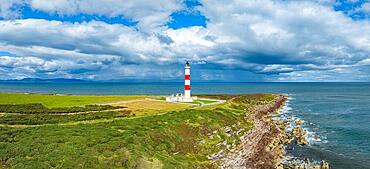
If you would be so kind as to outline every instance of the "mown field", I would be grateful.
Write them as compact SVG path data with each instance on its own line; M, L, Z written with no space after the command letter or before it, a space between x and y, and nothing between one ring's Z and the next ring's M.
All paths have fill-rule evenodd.
M244 96L206 96L218 99L228 99L226 103L202 107L195 107L191 106L177 107L160 109L164 105L149 102L139 103L134 103L136 111L133 107L130 111L105 111L82 114L64 114L60 115L48 113L40 114L6 114L0 115L0 168L97 168L217 168L217 162L213 163L207 158L221 150L226 151L238 145L239 137L252 128L253 124L245 116L246 110L273 100L274 95L246 95ZM142 106L148 108L151 104L157 108L154 113L146 112L148 114L134 115Z
M112 106L127 107L127 110L129 110L133 112L136 116L143 116L154 115L171 111L182 110L188 108L190 108L194 105L189 104L185 104L171 103L155 100L133 100L131 101L127 101L115 102L111 104Z

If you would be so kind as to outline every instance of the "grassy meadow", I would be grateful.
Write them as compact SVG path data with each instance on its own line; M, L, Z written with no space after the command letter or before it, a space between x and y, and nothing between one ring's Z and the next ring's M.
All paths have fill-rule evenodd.
M188 108L190 108L194 105L188 104L184 104L172 103L155 100L130 100L132 101L127 101L115 102L111 104L112 106L127 107L127 110L129 110L133 112L136 116L143 116L154 115L171 111L182 110Z
M128 100L137 99L148 98L149 96L99 96L77 95L63 95L41 94L24 94L4 93L0 93L0 104L17 104L36 103L40 103L47 107L51 108L60 107L66 107L79 106L89 104L109 102L116 101Z
M217 99L228 99L225 103L218 104L201 107L173 103L169 104L163 102L150 100L119 102L113 104L127 107L116 111L111 110L77 114L64 114L60 115L48 113L40 114L14 114L6 113L0 114L0 168L17 168L21 169L32 168L169 168L217 168L217 162L213 163L207 158L221 150L226 151L239 144L239 137L252 128L253 124L245 116L246 110L273 100L274 95L259 95L257 96L217 96ZM91 98L96 98L96 96L72 96L64 97L69 104L48 102L43 96L50 98L49 94L48 95L26 96L46 104L50 107L59 107L63 105L74 106L73 100L78 98L89 104L93 103ZM126 100L139 98L143 96L115 96L104 101L106 102L110 99ZM8 104L13 102L0 100L0 104ZM19 101L16 103L31 103L31 101ZM63 99L58 97L59 101L63 103ZM103 99L95 102L102 102Z

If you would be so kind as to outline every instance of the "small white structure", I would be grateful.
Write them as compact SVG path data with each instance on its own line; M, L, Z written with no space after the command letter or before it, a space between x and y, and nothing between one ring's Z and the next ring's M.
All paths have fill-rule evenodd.
M195 97L187 98L182 94L173 94L170 96L166 97L166 102L194 102L192 101L197 100L197 99L196 95Z
M185 68L185 77L184 91L184 95L182 94L175 94L177 95L172 94L171 96L167 97L166 96L166 101L169 102L194 102L192 101L197 100L197 97L191 97L190 82L190 64L187 62L186 61Z

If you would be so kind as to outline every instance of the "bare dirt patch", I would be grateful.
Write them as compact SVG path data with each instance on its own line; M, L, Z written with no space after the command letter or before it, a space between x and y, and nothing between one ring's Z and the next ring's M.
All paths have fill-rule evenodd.
M191 107L192 106L187 104L171 103L155 100L133 100L131 101L116 102L111 104L111 105L116 106L123 106L128 108L126 109L132 111L131 114L140 115L150 115L161 114L159 113L174 111L186 109Z

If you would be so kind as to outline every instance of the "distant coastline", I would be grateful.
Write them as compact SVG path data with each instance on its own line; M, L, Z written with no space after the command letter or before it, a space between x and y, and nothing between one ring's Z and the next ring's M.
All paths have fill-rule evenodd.
M16 79L4 80L0 80L0 83L90 83L93 81L89 81L77 79L67 79L63 78L49 79L31 78L25 78L23 79Z
M105 83L109 84L110 83L126 83L130 84L139 83L146 83L144 84L151 83L183 83L183 81L181 80L176 79L172 80L162 80L164 79L156 80L150 79L146 80L138 79L123 79L101 80L88 80L84 79L64 78L49 78L51 79L43 78L25 78L21 79L6 79L0 80L0 83ZM271 82L261 81L221 81L205 80L207 81L201 80L193 80L192 83L219 83L242 84L349 84L354 83L361 84L369 84L370 82L357 81L339 82L334 81L324 82L303 82L275 81Z

